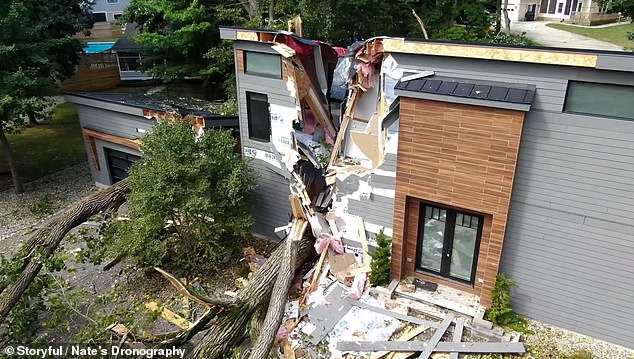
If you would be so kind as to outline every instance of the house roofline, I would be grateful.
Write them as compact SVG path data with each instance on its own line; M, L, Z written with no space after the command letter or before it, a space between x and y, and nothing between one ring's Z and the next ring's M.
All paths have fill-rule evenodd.
M491 44L452 42L437 40L428 40L398 37L377 37L366 41L381 41L385 52L438 56L530 63L580 67L619 71L634 72L634 53L630 52L541 47L535 46L520 46L501 44ZM261 34L273 35L291 34L287 31L220 26L221 39L271 43L268 38L263 40Z

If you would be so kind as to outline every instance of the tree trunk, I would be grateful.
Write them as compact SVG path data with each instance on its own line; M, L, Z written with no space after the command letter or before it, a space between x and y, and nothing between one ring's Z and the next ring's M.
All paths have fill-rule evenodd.
M272 292L266 316L257 340L254 344L252 353L248 359L266 359L272 347L273 343L282 321L288 296L288 292L295 273L296 242L292 240L287 240L285 244L285 250L279 272L276 279Z
M38 125L37 118L36 119L36 114L33 112L28 112L27 114L29 121L30 124L33 125Z
M508 14L508 0L504 0L503 11L505 26L505 32L507 36L510 36L511 33L510 28L510 20Z
M4 322L10 311L20 299L22 295L41 270L44 260L49 258L55 251L64 237L71 229L84 222L90 217L104 210L112 208L118 208L125 200L125 196L131 188L129 180L125 179L106 189L91 195L63 213L52 221L47 227L40 230L33 235L12 260L22 260L26 254L24 269L13 284L6 287L0 294L0 323Z
M234 348L240 345L247 335L249 322L256 311L267 307L275 281L280 273L286 250L286 242L283 242L269 257L265 263L255 274L248 284L238 295L238 304L229 310L220 314L217 323L207 332L189 357L204 359L227 358ZM296 272L308 259L315 255L313 239L306 237L297 242L297 255L292 274ZM285 241L292 241L288 237ZM262 331L266 331L263 326Z
M3 127L2 121L0 118L0 142L1 142L4 155L7 160L11 172L15 193L19 194L24 192L24 187L20 178L12 149L5 134Z
M275 0L270 0L269 9L269 16L268 23L270 28L274 27L273 26L274 16L274 10Z
M497 3L497 7L500 11L497 13L496 20L495 28L496 30L496 34L502 32L502 21L501 19L503 15L502 12L502 8L503 0L498 0Z

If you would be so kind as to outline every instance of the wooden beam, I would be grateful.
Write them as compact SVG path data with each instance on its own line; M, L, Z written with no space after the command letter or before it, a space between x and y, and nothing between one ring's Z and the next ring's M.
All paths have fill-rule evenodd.
M454 317L454 315L449 312L441 324L440 324L430 340L426 343L427 345L424 351L420 354L419 359L429 359L429 358L436 347L451 324Z
M452 342L457 343L461 342L463 333L464 325L464 320L459 318L456 322L453 335ZM454 352L450 354L450 359L458 359L458 354L460 353Z
M156 302L149 302L144 305L149 309L153 311L161 311L161 317L167 320L173 324L183 329L189 329L193 324L170 310L166 308L160 308Z
M514 353L521 354L525 353L525 346L521 343L488 343L466 342L452 343L454 342L439 342L432 352L465 353L492 354L493 353ZM410 351L419 352L424 350L428 347L428 342L416 341L401 342L395 341L339 341L336 346L337 349L343 351L358 351L369 352L379 351L410 352Z
M121 137L100 132L84 128L82 131L84 135L90 137L117 144L137 150L139 150L141 142L138 138L134 140Z
M238 30L236 34L237 41L238 40L254 41L258 42L259 40L258 33L253 31L248 31Z
M359 301L352 301L351 305L374 312L380 314L392 317L400 320L410 322L419 325L427 327L438 327L437 323L410 316L385 309L367 304ZM452 316L449 322L451 323Z
M418 326L420 327L415 327L405 331L401 332L395 340L396 341L408 341L423 333L423 332L429 328L424 326ZM385 352L375 352L370 355L370 359L380 359L391 353L389 352L383 351ZM393 355L390 355L388 358L392 359ZM395 354L394 352L390 354ZM402 352L398 354L403 354ZM409 353L405 355L410 355Z
M492 60L510 61L528 63L533 63L557 65L595 68L596 66L598 55L592 54L550 50L546 49L526 49L471 45L465 44L431 43L427 42L406 40L402 38L390 38L381 40L385 52L392 52L427 55L457 57Z

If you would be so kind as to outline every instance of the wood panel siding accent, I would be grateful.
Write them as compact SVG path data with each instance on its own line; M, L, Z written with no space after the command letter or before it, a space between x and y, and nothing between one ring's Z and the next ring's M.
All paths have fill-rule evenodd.
M237 70L239 74L243 74L245 73L244 58L244 51L242 50L236 50L236 62Z
M89 149L89 156L95 169L100 171L100 166L98 154L95 142L95 139L99 139L108 142L113 143L130 148L138 151L140 147L140 139L133 140L96 131L84 128L82 131L87 144Z
M520 141L524 119L524 112L410 98L401 98L394 220L392 275L398 278L409 275L455 287L480 296L482 305L490 305L490 292L493 287L499 267ZM464 285L417 271L415 267L418 236L419 208L421 201L435 203L456 209L483 215L484 223L474 287Z
M77 67L75 72L72 77L62 82L62 89L66 92L91 91L109 89L117 87L121 82L116 55L109 53L97 53L93 54L83 54Z

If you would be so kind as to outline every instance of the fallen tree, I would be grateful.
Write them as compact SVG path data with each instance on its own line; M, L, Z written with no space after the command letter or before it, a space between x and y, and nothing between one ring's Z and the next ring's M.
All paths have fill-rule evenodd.
M39 273L43 266L45 261L50 258L57 249L62 240L68 232L94 215L104 211L116 209L125 202L125 196L130 190L129 180L124 180L106 189L95 193L82 200L55 218L45 227L35 232L27 241L18 253L13 257L13 261L23 261L23 270L12 283L2 290L0 294L0 323L4 322L12 309L18 302L23 294Z
M302 236L296 241L289 237L274 250L265 263L254 275L246 287L238 293L235 304L219 315L190 356L194 358L226 358L235 347L239 346L248 335L250 329L256 331L250 336L254 342L254 358L261 358L262 353L267 355L281 322L280 310L283 312L289 290L288 285L298 269L315 254L314 247L314 240L309 236ZM267 318L263 322L259 319L261 312L267 312ZM271 294L278 281L275 296Z

